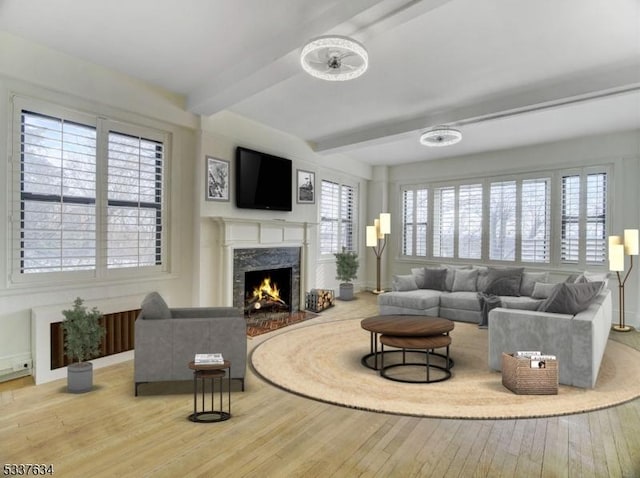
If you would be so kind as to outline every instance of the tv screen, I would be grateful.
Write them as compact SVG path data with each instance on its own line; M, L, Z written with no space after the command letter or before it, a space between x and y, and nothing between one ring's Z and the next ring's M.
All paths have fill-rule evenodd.
M236 205L240 208L292 211L292 162L287 159L252 150L239 146L236 150Z

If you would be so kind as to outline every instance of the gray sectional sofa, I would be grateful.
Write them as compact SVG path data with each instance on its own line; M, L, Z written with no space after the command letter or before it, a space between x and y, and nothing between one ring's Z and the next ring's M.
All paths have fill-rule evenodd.
M429 315L478 324L488 321L488 366L495 370L501 370L502 352L510 353L521 350L539 350L546 354L555 354L559 361L559 383L586 388L594 387L611 326L612 307L610 290L606 286L606 274L599 275L586 273L569 277L565 283L548 283L548 272L528 272L521 268L497 268L443 265L439 267L414 268L411 274L393 276L393 290L378 296L379 312L383 315Z
M231 378L242 382L243 391L247 357L246 323L241 310L228 307L182 308L169 308L160 295L154 292L148 295L143 301L140 313L135 323L134 378L136 396L140 384L147 382L193 380L193 371L187 365L193 360L196 353L222 353L224 358L231 362Z

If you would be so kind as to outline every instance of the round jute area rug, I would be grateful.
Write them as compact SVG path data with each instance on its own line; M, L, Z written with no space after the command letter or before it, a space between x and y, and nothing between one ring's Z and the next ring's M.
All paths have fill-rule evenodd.
M491 371L487 365L487 331L479 329L476 325L457 322L452 333L451 357L455 360L451 379L443 382L424 384L413 384L397 382L380 377L378 373L361 365L361 357L369 352L369 333L360 327L360 319L347 319L305 326L278 334L256 347L251 356L251 363L257 373L269 382L288 391L310 398L341 406L371 411L424 417L486 419L529 418L580 413L617 405L640 396L640 352L614 341L608 341L595 389L583 389L560 385L558 395L517 395L502 386L500 372Z

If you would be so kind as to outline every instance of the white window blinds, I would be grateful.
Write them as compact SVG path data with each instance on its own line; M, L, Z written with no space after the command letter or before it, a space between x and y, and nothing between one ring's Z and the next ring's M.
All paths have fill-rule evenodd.
M344 249L352 251L356 248L357 206L357 189L351 186L323 180L321 184L320 215L320 254L333 254Z
M162 230L162 196L164 148L161 142L109 131L108 144L108 162L107 259L108 268L155 266L161 264Z
M27 111L21 111L21 121L20 228L20 273L31 273L71 271L95 268L96 262L96 127L76 123Z
M550 182L549 178L522 180L521 203L521 262L546 263L550 262Z
M403 210L402 214L403 228L402 245L403 255L416 256L427 256L427 250L428 203L428 189L418 189L416 190L407 190L403 191Z
M444 187L434 189L434 217L433 222L434 226L433 237L433 253L434 257L454 257L454 239L456 206L455 201L455 187Z
M490 260L507 260L511 261L515 260L516 220L516 204L517 198L515 181L491 182L490 189L490 209L489 234Z
M578 263L583 257L586 264L602 264L606 261L607 209L607 175L604 171L595 173L565 175L562 179L561 260L568 263Z
M107 277L109 268L139 268L162 265L164 261L163 237L164 171L166 164L164 143L167 133L118 122L120 131L112 131L112 121L46 104L40 105L46 114L31 108L32 100L14 98L16 134L14 138L14 150L19 150L19 170L14 169L15 199L12 219L14 256L12 280L21 281L50 280L50 276L37 276L44 273L66 274L70 277Z
M468 259L480 259L482 252L482 215L483 211L482 192L482 184L470 184L468 185L461 185L458 190L458 257Z

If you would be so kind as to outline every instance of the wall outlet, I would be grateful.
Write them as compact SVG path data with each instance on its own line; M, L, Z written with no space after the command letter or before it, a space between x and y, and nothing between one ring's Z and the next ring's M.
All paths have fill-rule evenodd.
M13 371L15 372L25 370L31 370L32 368L32 360L30 359L25 359L27 360L22 360L14 361L13 364Z

